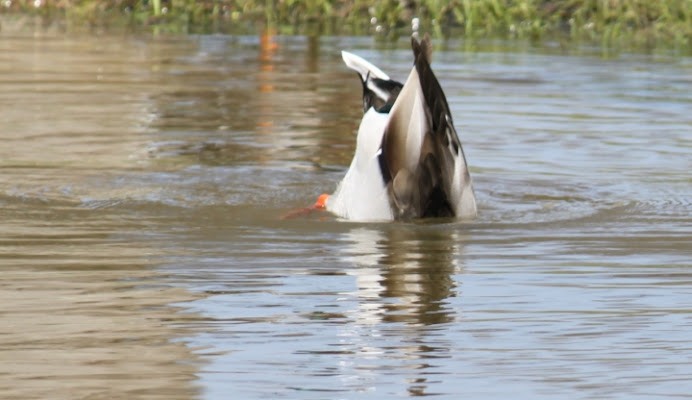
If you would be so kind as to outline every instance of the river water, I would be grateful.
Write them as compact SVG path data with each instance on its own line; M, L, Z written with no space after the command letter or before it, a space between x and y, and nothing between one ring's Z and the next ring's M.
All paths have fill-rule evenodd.
M447 94L475 182L480 213L476 220L354 224L320 213L282 220L283 215L313 202L319 193L332 191L349 166L360 116L360 82L341 62L339 50L348 49L372 61L395 78L404 81L412 58L405 40L385 48L369 38L182 36L177 37L16 35L0 34L0 399L382 399L429 395L440 398L527 399L633 399L692 398L692 58L676 55L603 54L598 48L567 48L494 42L470 49L456 40L439 45L432 64Z

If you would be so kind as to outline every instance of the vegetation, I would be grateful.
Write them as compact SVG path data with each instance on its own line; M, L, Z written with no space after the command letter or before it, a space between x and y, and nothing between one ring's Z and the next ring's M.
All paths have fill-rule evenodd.
M523 38L535 40L550 38L597 41L604 45L671 46L692 49L692 0L385 0L374 2L363 0L0 0L0 13L8 15L36 15L49 20L59 19L72 28L111 28L124 26L135 29L155 29L159 31L188 32L236 32L255 28L258 22L282 33L329 34L374 34L381 38L396 38L417 29L432 32L437 36L470 38Z

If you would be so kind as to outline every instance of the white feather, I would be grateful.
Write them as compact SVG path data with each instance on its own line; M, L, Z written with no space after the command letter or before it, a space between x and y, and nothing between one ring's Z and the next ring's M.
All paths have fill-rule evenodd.
M350 68L358 72L361 76L364 81L368 75L375 77L379 79L388 80L390 79L388 75L382 71L377 67L366 60L352 53L346 51L342 51L342 58L346 65Z
M389 115L396 115L404 118L408 118L408 126L406 132L397 133L406 135L405 142L405 149L396 149L395 151L405 152L406 156L406 168L410 171L415 171L420 158L421 147L423 142L424 136L429 129L425 108L425 101L420 84L419 76L414 66L411 72Z
M329 197L326 204L327 210L343 218L355 221L379 221L392 220L393 218L386 187L380 171L378 156L380 152L380 145L384 131L389 119L389 115L378 113L372 107L365 114L361 123L357 137L356 151L348 172L333 195Z
M372 82L372 78L377 78L383 80L390 80L389 76L377 67L366 60L356 55L342 50L342 58L347 66L357 72L361 76L361 80L366 83L368 89L375 93L380 98L386 100L390 94L380 88Z
M477 216L477 207L476 200L472 185L472 179L467 173L467 165L460 153L455 160L451 199L457 217L462 218L471 218Z

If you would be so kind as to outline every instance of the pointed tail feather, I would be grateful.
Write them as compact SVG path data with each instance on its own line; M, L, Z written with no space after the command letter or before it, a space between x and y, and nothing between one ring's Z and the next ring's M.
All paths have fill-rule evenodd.
M381 112L387 112L396 99L403 85L400 83L390 79L388 75L366 60L354 54L342 50L342 57L346 65L358 73L363 86L363 109L364 113L372 107Z
M361 76L361 80L365 81L368 76L384 80L390 80L389 76L377 67L361 57L346 51L342 51L342 58L345 64L351 69L355 70Z

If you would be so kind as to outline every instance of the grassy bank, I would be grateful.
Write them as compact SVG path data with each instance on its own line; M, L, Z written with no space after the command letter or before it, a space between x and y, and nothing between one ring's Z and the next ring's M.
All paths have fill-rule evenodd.
M438 37L495 38L549 39L594 41L606 46L627 46L648 47L671 46L688 49L692 48L692 0L420 0L387 0L376 2L359 0L75 0L0 0L0 12L10 16L34 16L42 21L59 21L68 29L110 28L153 29L160 31L192 33L235 32L268 25L282 33L375 35L384 39L410 34L413 29L432 32Z

